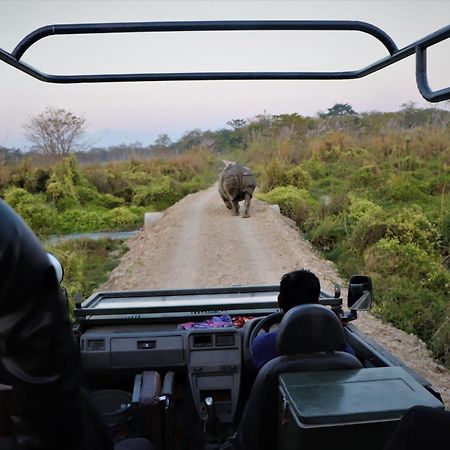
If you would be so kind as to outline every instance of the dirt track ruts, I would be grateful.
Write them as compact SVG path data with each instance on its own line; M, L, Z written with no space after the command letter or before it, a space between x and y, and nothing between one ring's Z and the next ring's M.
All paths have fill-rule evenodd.
M250 218L235 217L226 209L217 192L218 187L214 186L206 190L189 195L164 212L163 218L150 229L142 232L127 241L130 250L122 259L121 263L112 273L108 282L101 286L100 290L124 290L211 287L242 285L277 284L284 273L302 267L308 268L318 275L324 290L332 292L335 282L343 283L331 262L322 259L291 223L269 206L253 199ZM360 313L357 323L358 327L431 382L443 397L447 408L450 408L450 372L433 360L424 343L417 338L380 321L369 313Z

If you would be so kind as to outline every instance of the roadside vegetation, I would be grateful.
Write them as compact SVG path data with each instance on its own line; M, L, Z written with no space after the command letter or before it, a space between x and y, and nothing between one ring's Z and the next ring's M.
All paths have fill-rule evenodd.
M71 311L77 295L84 300L102 283L107 280L108 273L116 266L127 249L123 241L106 239L97 240L83 239L67 241L57 244L45 244L49 236L86 232L135 230L143 226L145 212L164 210L186 195L207 187L216 179L219 165L213 154L199 146L192 146L180 155L166 147L171 143L165 138L153 148L144 148L140 145L119 147L111 150L111 154L119 156L119 161L101 157L109 151L97 149L80 151L83 146L81 141L84 131L84 119L62 109L50 109L32 119L25 129L33 146L30 152L24 153L17 149L0 148L0 196L16 210L44 243L46 249L59 259L65 270L64 285L68 292Z
M121 230L133 230L142 226L145 212L162 211L186 195L207 187L217 176L217 163L211 154L198 149L174 158L143 159L133 158L126 161L80 165L75 156L69 156L49 165L37 165L28 159L24 160L17 164L2 166L0 174L0 194L23 218L39 237L44 238L49 235L96 231Z
M68 295L70 312L73 313L74 304L77 298L83 300L87 298L103 283L107 281L109 273L118 265L122 256L129 250L123 240L101 239L97 240L85 239L78 239L63 242L56 245L46 246L46 250L56 256L64 268L64 279L62 284L66 288Z
M27 155L15 149L0 149L0 195L17 210L40 237L56 234L89 231L137 229L143 224L144 212L162 210L189 193L202 189L215 180L220 159L237 160L250 166L257 175L260 199L280 205L282 213L295 220L307 239L329 259L335 262L344 278L359 273L372 276L374 283L374 313L398 327L423 339L437 358L450 368L450 112L437 109L419 109L408 103L397 113L356 113L349 104L338 104L314 118L291 114L274 116L260 115L250 120L236 119L229 121L226 128L215 131L190 130L177 142L173 142L165 135L161 135L152 146L144 147L140 144L79 152L71 151L71 156L63 157L62 150L51 149L45 154L37 148ZM98 266L115 265L114 259L124 248L105 241L98 243L65 244L53 250L66 267L71 299L76 291L87 297L104 275L95 273Z
M258 175L260 191L258 197L270 203L279 203L282 213L293 219L311 242L329 259L333 260L345 278L358 273L373 276L375 297L375 314L406 332L416 334L427 343L437 358L450 368L450 171L450 113L442 110L420 110L405 104L400 113L323 114L318 118L307 118L296 115L265 116L236 129L245 145L230 155L249 164Z

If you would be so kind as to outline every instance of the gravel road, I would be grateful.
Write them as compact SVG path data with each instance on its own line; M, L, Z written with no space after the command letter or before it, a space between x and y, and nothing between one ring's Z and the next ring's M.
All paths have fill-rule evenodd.
M303 267L309 269L318 275L325 291L332 292L335 282L343 283L332 263L321 258L301 235L292 223L266 204L253 199L249 218L235 217L225 207L217 191L217 185L206 190L189 195L165 211L163 218L150 229L142 232L127 241L130 250L100 290L126 290L205 287L220 287L234 285L251 285L278 284L283 273ZM450 372L433 360L423 342L417 338L380 321L368 313L360 313L357 323L358 327L431 382L442 395L447 408L450 408Z

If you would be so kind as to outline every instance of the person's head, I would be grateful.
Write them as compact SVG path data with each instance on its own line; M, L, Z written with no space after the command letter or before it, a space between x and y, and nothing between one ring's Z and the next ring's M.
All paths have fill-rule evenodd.
M320 292L320 282L316 275L310 271L305 269L301 269L292 272L286 273L282 278L280 282L280 289L278 297L278 302L281 309L286 312L293 307L304 304L318 303Z

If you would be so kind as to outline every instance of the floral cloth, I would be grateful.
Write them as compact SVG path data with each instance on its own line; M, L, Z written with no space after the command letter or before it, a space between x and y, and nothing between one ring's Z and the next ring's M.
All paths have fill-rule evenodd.
M202 322L188 322L177 325L179 329L189 330L194 329L202 329L225 328L232 327L239 328L243 327L246 321L250 320L252 317L235 316L233 319L230 315L226 314L225 315L215 316Z

